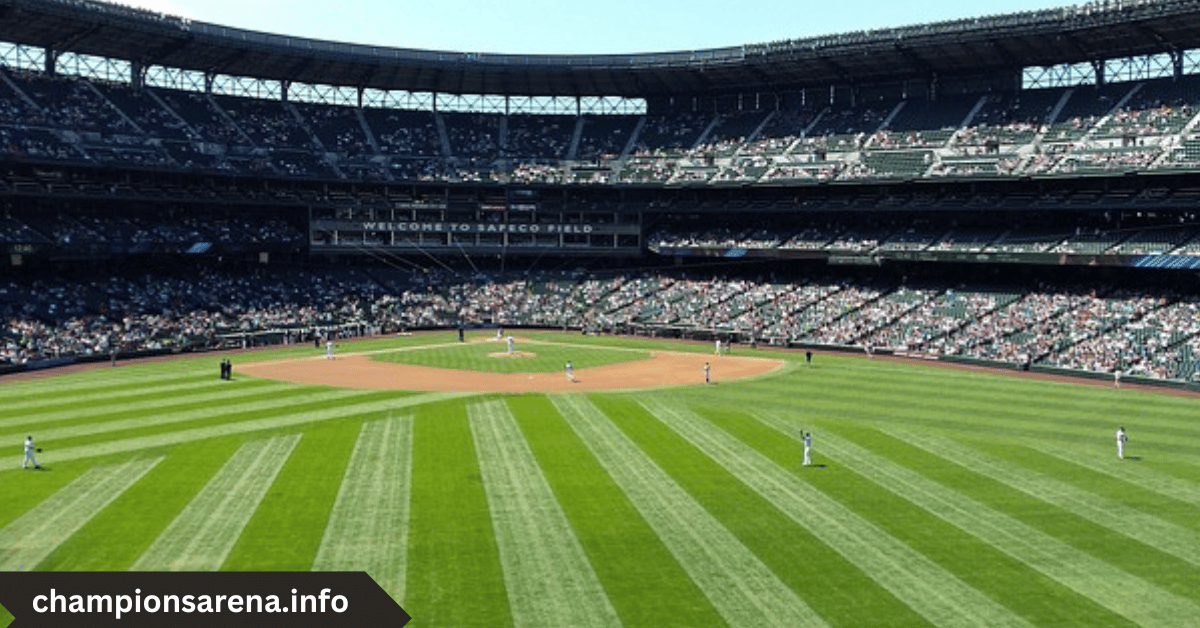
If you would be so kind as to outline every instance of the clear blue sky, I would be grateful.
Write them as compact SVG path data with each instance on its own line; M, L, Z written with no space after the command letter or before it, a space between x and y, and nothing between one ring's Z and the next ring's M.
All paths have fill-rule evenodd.
M871 0L756 0L596 0L580 2L548 0L125 0L122 4L138 6L202 21L278 34L397 47L453 51L540 54L617 54L702 49L789 39L1067 6L1080 3L1061 0L991 0L979 3L956 0L918 0L914 2Z

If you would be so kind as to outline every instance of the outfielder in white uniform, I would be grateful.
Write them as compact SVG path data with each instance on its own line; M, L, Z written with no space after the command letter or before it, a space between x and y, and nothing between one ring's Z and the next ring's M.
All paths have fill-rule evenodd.
M515 353L515 339L511 336L507 336L507 352L511 355Z
M715 340L715 348L714 355L718 355L717 356L721 355L721 341L719 338Z
M811 449L812 445L811 438L811 432L806 432L803 436L803 466L811 466Z
M35 451L34 443L31 435L27 437L27 438L24 444L24 458L22 466L23 469L28 468L31 464L34 469L43 469L38 463L34 455Z
M1120 459L1124 459L1124 451L1125 445L1128 441L1128 437L1125 429L1122 425L1117 431L1116 436L1117 454Z

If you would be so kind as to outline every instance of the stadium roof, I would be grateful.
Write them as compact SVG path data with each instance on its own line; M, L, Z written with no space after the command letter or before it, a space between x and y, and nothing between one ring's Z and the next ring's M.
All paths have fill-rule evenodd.
M540 96L618 96L648 98L692 94L781 91L809 86L888 82L900 79L1016 73L1023 68L1146 55L1200 48L1200 0L1108 0L1056 9L706 50L623 55L521 55L417 50L342 43L264 33L189 20L145 10L87 0L0 0L0 41L202 72L307 83L422 92Z

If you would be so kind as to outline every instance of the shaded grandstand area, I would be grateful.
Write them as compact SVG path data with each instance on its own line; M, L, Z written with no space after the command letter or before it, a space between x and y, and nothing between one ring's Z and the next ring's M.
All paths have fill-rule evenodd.
M951 272L914 264L871 270L798 263L786 267L747 263L633 269L611 268L517 271L465 266L430 268L408 263L323 265L165 264L156 268L122 263L102 268L69 265L0 282L0 358L9 370L61 363L66 359L100 360L185 351L204 351L461 326L532 327L708 340L717 337L741 344L881 351L1024 368L1066 369L1109 376L1118 369L1127 376L1188 383L1195 381L1200 358L1200 305L1194 280L1180 282L1176 274L1141 270L1118 272L1084 268L1032 272L1029 268L987 265Z

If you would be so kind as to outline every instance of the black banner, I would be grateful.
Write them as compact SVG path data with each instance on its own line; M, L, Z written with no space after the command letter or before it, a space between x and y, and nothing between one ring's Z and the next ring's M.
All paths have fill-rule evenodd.
M378 626L401 627L412 618L365 572L0 572L0 605L15 617L9 628L98 627L159 627L172 624L193 627L219 626L223 628L278 627Z
M309 227L314 231L387 232L414 234L454 234L458 235L491 234L579 235L628 234L640 232L640 224L635 222L615 223L511 223L436 221L339 221L314 219Z

